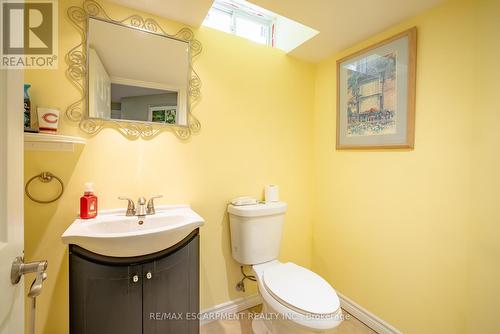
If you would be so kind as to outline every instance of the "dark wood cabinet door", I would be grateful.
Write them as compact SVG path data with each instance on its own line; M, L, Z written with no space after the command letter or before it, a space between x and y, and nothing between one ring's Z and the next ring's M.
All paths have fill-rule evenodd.
M199 334L199 322L196 318L199 311L199 236L195 236L188 244L164 258L143 265L143 309L144 315L143 322L144 334Z
M70 334L142 334L142 288L143 278L142 265L132 266L119 266L103 265L89 261L74 254L70 253ZM134 282L134 276L138 278Z

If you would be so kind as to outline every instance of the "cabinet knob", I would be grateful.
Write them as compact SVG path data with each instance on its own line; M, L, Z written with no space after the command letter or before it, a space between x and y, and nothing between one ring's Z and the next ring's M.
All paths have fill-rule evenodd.
M152 273L151 272L147 272L146 277L148 280L152 278Z
M139 280L139 279L138 275L134 275L132 278L133 283L137 283Z

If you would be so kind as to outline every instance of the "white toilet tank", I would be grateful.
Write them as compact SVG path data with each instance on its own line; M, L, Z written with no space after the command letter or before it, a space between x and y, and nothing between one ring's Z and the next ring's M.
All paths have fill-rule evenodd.
M287 208L287 204L283 202L274 202L253 205L239 206L229 205L228 208L230 224L232 255L235 260L242 264L249 265L259 264L277 259L279 254L285 214Z

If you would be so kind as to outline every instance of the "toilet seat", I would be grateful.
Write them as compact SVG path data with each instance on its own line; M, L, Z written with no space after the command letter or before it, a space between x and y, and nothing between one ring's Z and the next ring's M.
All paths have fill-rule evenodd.
M277 263L265 269L262 276L263 285L269 294L281 304L303 315L324 316L333 316L339 311L340 305L339 299L335 291L328 282L315 273L305 268L292 263Z
M254 265L252 267L256 275L260 293L264 301L265 309L275 315L279 314L285 319L284 322L289 322L297 324L301 328L305 328L310 331L320 332L330 330L338 326L342 321L342 310L334 289L323 279L318 275L306 269L292 263L288 264L284 264L276 260ZM314 282L318 283L318 278L322 281L320 284L326 283L330 288L328 292L318 289L318 291L322 291L329 295L332 300L335 304L331 305L328 311L334 308L337 300L339 306L334 313L326 314L319 314L311 313L311 310L306 311L306 309L313 309L313 312L318 310L312 307L304 306L298 307L291 304L300 304L287 299L292 302L286 302L284 295L281 296L284 298L278 298L277 292L270 292L271 290L264 281L264 277L267 272L268 278L268 285L272 285L270 276L273 276L273 271L278 270L278 274L280 269L273 269L274 268L286 268L281 273L291 277L293 268L297 269L297 267L308 272L302 276L294 276L295 278L289 281L300 285L293 287L296 290L302 289L306 286L316 285ZM308 299L313 302L316 297L316 293ZM318 277L312 278L312 285L310 279L313 275ZM285 331L286 334L291 331ZM296 278L302 277L303 279ZM288 265L285 267L281 266Z

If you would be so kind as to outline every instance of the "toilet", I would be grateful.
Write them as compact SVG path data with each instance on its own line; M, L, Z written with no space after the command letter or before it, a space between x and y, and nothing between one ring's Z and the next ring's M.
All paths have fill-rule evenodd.
M285 334L330 333L342 322L342 312L339 299L335 291L329 283L317 274L305 268L291 262L283 263L277 260L279 253L287 204L283 202L266 203L238 206L230 204L228 208L230 224L232 255L235 260L244 265L252 266L263 301L263 309L261 314L255 317L252 323L253 334Z

